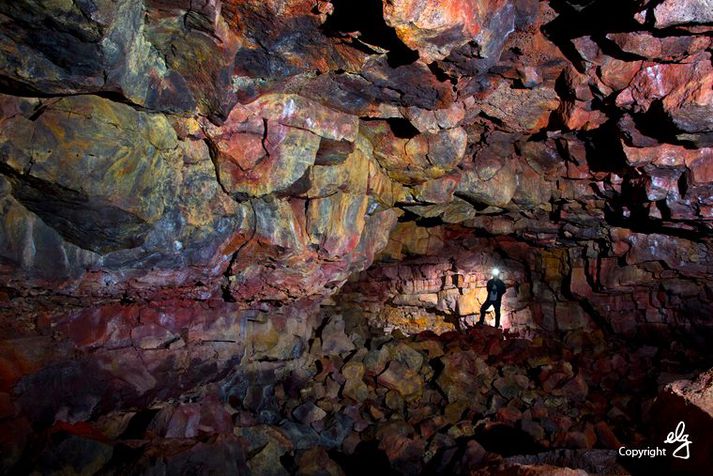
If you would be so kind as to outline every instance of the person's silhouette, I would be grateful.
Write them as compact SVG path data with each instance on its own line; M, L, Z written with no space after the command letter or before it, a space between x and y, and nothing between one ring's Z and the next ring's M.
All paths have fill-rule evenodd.
M504 282L499 277L499 271L496 267L492 272L492 278L486 283L487 297L480 309L480 316L478 324L484 324L485 312L489 309L491 305L494 307L495 317L495 327L500 327L500 309L502 297L505 293L507 288Z

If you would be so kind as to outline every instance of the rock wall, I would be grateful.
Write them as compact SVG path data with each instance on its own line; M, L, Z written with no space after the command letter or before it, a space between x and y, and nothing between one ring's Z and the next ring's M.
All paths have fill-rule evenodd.
M467 427L478 419L499 418L549 448L603 447L617 439L593 426L602 409L566 403L573 425L535 415L531 389L544 400L566 379L575 391L601 383L598 370L578 361L553 388L520 379L518 393L497 387L495 379L542 371L536 362L517 360L518 370L488 367L482 403L435 431L413 415L457 413L447 395L459 382L433 382L440 365L468 354L499 355L502 334L449 334L456 324L473 322L488 269L495 263L506 270L505 321L509 337L542 344L557 362L577 360L557 347L563 341L577 350L584 334L638 353L631 368L657 364L644 386L635 374L631 388L607 388L600 401L640 391L653 398L665 372L687 373L707 367L698 350L710 342L713 305L713 50L710 0L628 0L614 7L607 0L363 0L122 0L18 1L0 3L0 435L3 472L70 466L77 471L235 472L246 469L312 473L314 460L338 475L354 455L371 455L396 472L462 468L510 471L529 463L600 467L591 461L530 455L505 461L501 450L484 450ZM411 332L437 330L447 341L438 362L360 370L365 352L380 352L384 329ZM648 403L638 400L606 410L612 428L625 407L640 425ZM432 361L417 336L400 343ZM621 359L601 366L626 374ZM405 374L416 390L394 388ZM651 342L667 351L654 363ZM425 346L442 346L441 339L428 333ZM588 350L595 360L605 351L597 343ZM492 346L474 351L481 339L492 339ZM617 437L640 443L641 437L624 433ZM310 449L295 444L309 433ZM408 454L391 454L391 443Z
M674 335L697 335L702 342L711 337L711 322L704 317L710 313L710 282L693 270L712 270L707 249L691 240L636 233L617 228L610 229L611 241L589 240L571 240L567 245L554 243L546 247L539 246L509 226L507 235L490 222L496 236L473 236L472 223L464 222L464 226L442 225L418 228L412 221L398 224L392 235L390 242L372 267L352 277L333 300L344 308L352 307L365 311L371 324L390 330L398 328L407 333L435 330L439 332L465 328L475 323L486 296L485 285L494 266L500 269L508 290L503 297L502 325L520 335L600 329L639 341L662 342ZM492 325L495 321L491 310L486 322Z
M569 245L573 240L618 243L627 232L661 235L655 240L677 248L681 238L697 242L695 254L707 256L710 243L711 46L705 2L629 2L611 16L604 2L457 1L441 12L438 2L367 2L362 11L344 2L172 2L129 0L120 2L14 3L2 6L0 175L2 283L8 298L57 292L89 301L91 297L157 299L166 294L205 298L226 297L239 302L282 301L333 294L353 272L365 269L385 244L396 218L472 224L478 230L499 234L521 233L541 244ZM680 260L665 267L687 267L695 279L710 275L702 258L703 267Z
M5 431L0 443L3 449L2 466L7 469L20 462L24 448L31 448L49 427L50 434L68 426L72 434L91 422L97 425L93 434L102 440L119 438L132 416L155 407L158 402L178 401L189 402L194 394L203 398L205 385L226 379L237 365L248 367L254 362L282 363L286 374L298 364L292 361L302 355L320 322L318 305L305 301L281 311L240 310L236 305L221 301L199 302L185 300L152 304L107 303L60 312L55 310L38 313L33 329L15 330L15 337L3 339L0 345L0 420Z

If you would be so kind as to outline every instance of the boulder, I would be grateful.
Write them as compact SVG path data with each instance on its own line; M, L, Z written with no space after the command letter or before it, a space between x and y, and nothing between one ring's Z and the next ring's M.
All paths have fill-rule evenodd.
M412 400L417 398L422 394L425 383L417 372L396 361L391 361L385 371L380 374L377 378L377 384L396 391L407 400Z
M63 98L48 105L34 121L19 115L4 123L0 146L4 150L2 163L10 177L14 197L60 233L66 240L86 249L101 253L142 245L152 225L158 221L175 196L178 185L180 163L175 133L164 116L139 112L128 106L95 96Z
M663 28L680 25L713 23L713 4L708 0L695 0L691 1L673 0L665 0L655 7L653 13L655 20L655 26L658 28Z
M447 57L453 49L475 40L487 49L487 43L497 41L505 37L512 31L514 16L512 7L506 2L498 0L489 1L484 4L470 0L459 0L450 4L446 8L432 0L390 0L384 3L384 18L387 24L395 29L398 36L407 46L418 51L421 59L427 63ZM505 26L492 30L491 18L505 15L509 20L509 29Z

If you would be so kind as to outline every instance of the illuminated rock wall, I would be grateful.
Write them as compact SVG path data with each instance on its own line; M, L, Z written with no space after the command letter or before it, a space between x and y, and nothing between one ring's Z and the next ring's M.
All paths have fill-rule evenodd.
M712 21L710 0L628 0L613 6L608 0L361 0L83 0L42 2L21 0L0 3L0 432L1 473L70 467L76 472L237 472L244 469L313 474L315 461L337 474L345 468L361 442L401 472L440 471L503 463L502 447L483 449L475 439L474 418L495 418L553 448L611 447L618 437L640 444L644 411L666 372L690 373L708 365L697 349L707 347L713 324L713 110ZM532 341L554 360L572 361L586 341L593 360L618 348L620 357L597 368L579 361L543 392L543 405L569 412L566 420L551 418L526 395L530 382L513 392L497 388L495 375L548 374L536 361L518 360L518 372L493 367L482 394L484 408L461 408L442 395L457 378L429 387L440 364L358 365L368 352L381 352L385 332L399 328L408 333L434 329L453 345L442 359L458 361L483 338L493 343L478 350L483 361L503 344L514 352ZM459 336L448 332L460 320L472 323L490 267L505 269L504 322L514 343L488 328ZM629 389L611 385L591 402L616 401L605 413L619 435L595 427L591 415L603 418L599 407L581 418L583 386L599 386L603 369L616 369L616 378L649 366L650 372L634 372ZM428 412L449 418L431 424L413 416ZM557 401L560 383L580 401ZM629 406L626 394L645 392ZM92 455L69 462L62 457L75 454Z

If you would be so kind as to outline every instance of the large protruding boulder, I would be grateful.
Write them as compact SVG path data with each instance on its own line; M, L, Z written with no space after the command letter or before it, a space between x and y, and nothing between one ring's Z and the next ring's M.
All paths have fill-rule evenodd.
M451 51L472 41L478 44L481 49L487 51L489 44L500 42L514 29L514 8L508 0L494 0L485 2L470 0L460 0L444 4L431 0L386 0L383 7L386 23L394 28L400 39L409 47L418 51L422 60L427 63L443 59L449 55ZM495 17L503 17L507 21L493 22Z
M31 116L17 115L4 121L0 145L3 154L2 165L12 185L12 196L57 230L69 241L83 248L103 253L141 245L151 225L157 222L174 199L180 177L180 161L175 133L164 116L141 113L128 106L94 96L76 96L42 104Z

